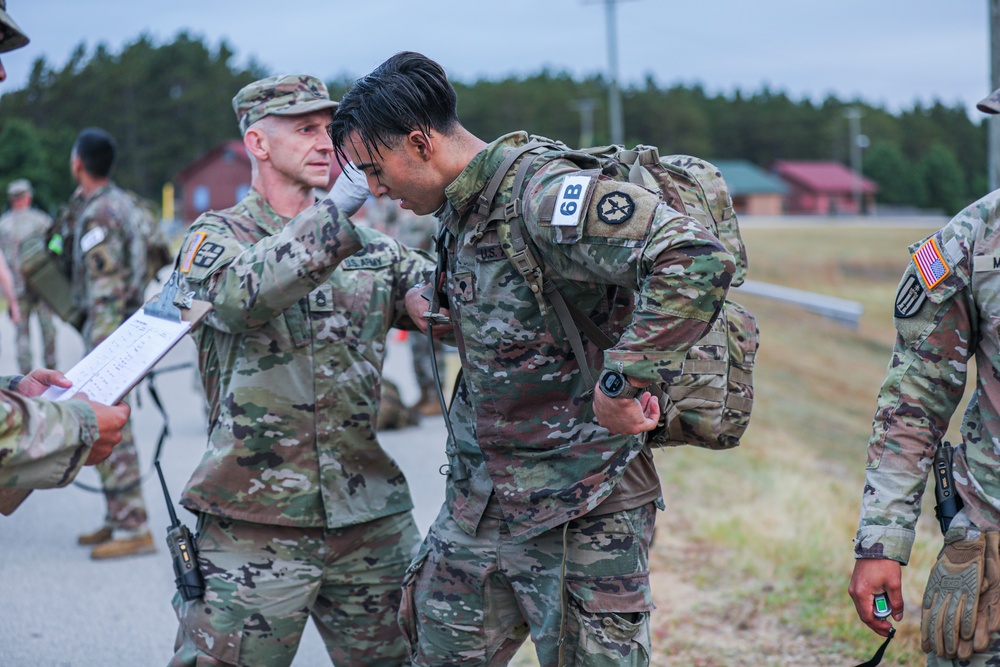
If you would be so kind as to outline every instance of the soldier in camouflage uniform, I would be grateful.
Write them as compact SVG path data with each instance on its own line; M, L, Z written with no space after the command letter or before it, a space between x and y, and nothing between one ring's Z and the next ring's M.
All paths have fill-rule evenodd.
M1000 437L1000 313L996 301L1000 286L1000 189L965 208L940 230L910 248L911 260L900 284L895 303L896 343L876 409L855 549L856 563L849 590L861 619L878 634L888 636L891 620L873 617L873 596L886 591L897 622L903 617L904 603L900 586L901 568L910 558L922 498L934 456L965 390L969 361L977 361L976 386L961 424L962 442L954 448L954 483L965 508L952 520L941 554L928 581L922 612L923 645L929 665L1000 665L1000 576L997 532L1000 528L1000 456L996 445ZM978 105L983 112L1000 113L1000 89ZM947 604L953 591L966 593L968 606Z
M400 623L409 640L415 666L503 665L530 633L541 665L648 665L650 660L649 613L652 607L647 555L657 507L663 507L659 482L644 435L659 419L658 403L639 387L677 377L687 348L707 331L721 308L735 266L733 257L705 227L667 207L650 190L582 173L572 162L560 159L547 163L515 193L511 174L500 189L499 206L519 197L526 231L544 259L545 271L619 343L605 352L587 341L585 364L623 374L635 397L613 398L582 382L580 366L551 307L543 314L532 291L502 250L511 230L475 224L478 197L512 150L528 141L525 133L508 134L487 145L462 127L456 115L456 94L441 67L420 54L401 52L356 82L342 101L330 129L341 159L348 159L366 174L372 194L398 199L406 210L439 216L447 264L441 287L448 301L464 375L451 408L446 501L405 578ZM556 228L548 212L557 194L576 184L591 194L572 223ZM608 196L632 203L625 213L603 220L597 204ZM411 317L418 318L429 307L421 285L406 295ZM615 288L640 292L635 313L616 307Z
M55 347L56 332L51 308L26 286L21 266L22 243L29 238L45 236L53 222L50 216L32 206L33 191L30 182L25 179L17 179L9 183L7 193L11 208L7 213L0 217L0 247L11 269L21 317L17 325L18 365L21 373L29 373L34 367L31 348L30 319L32 312L37 315L42 336L44 366L48 368L56 368Z
M143 286L140 282L145 273L145 239L136 233L136 210L132 198L111 180L116 154L116 144L109 134L96 128L87 128L78 135L71 154L71 172L78 184L81 197L73 223L72 274L73 299L76 306L86 314L82 331L86 352L92 351L143 304ZM141 472L131 426L127 425L123 432L122 442L107 460L98 467L107 507L103 526L78 538L78 544L93 545L91 557L95 559L115 558L154 552L155 547L147 525L147 513L141 486Z
M275 76L247 85L232 100L253 166L252 187L243 201L226 211L206 213L193 223L182 245L178 269L196 298L211 301L215 307L194 335L210 412L209 448L183 493L182 505L198 514L199 563L207 585L203 599L185 603L175 596L180 627L173 665L290 665L308 619L313 618L335 665L388 667L409 664L396 620L402 577L419 540L407 483L399 467L378 443L375 428L386 337L391 327L413 328L405 309L405 295L412 283L430 278L432 259L368 228L355 227L328 197L317 203L312 189L327 184L334 149L326 130L335 107L323 83L310 75Z
M110 407L89 401L84 396L61 402L36 399L49 386L70 387L69 381L57 371L39 369L26 376L0 377L0 451L0 489L34 489L60 487L69 484L84 465L94 465L106 459L121 438L121 430L129 416L129 406L123 403Z
M108 407L81 398L59 403L27 397L37 397L50 385L66 387L70 385L58 372L39 370L27 377L17 376L0 378L0 489L50 488L68 484L75 476L82 465L93 465L105 459L121 438L121 430L127 419L130 409L124 404ZM0 54L28 44L28 39L7 13L5 0L0 0ZM4 494L0 493L0 506L9 512L24 495L18 495L12 504ZM0 63L0 81L5 80L4 68Z

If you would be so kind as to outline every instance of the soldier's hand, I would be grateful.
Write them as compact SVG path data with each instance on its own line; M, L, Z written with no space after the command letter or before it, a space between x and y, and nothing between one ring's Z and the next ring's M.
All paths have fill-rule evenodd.
M16 325L20 323L22 316L17 301L10 301L8 306L10 315L12 322Z
M873 610L874 596L880 593L886 593L893 611L892 616L896 621L902 620L904 611L901 590L901 566L899 562L883 558L873 558L869 559L857 559L849 588L849 593L854 602L859 618L875 632L882 636L888 636L892 623L887 619L874 618Z
M593 407L599 424L614 434L634 435L651 430L657 426L660 416L660 409L658 400L650 392L645 392L637 398L610 398L595 385Z
M419 285L409 289L405 297L405 307L410 318L422 333L427 333L428 321L425 315L428 311L429 301L422 295L427 286ZM433 328L433 335L435 339L445 338L453 331L453 325L435 324ZM439 313L447 318L451 314L447 308L441 308Z
M32 397L36 397L42 394L48 387L53 386L64 388L72 387L72 384L61 372L53 370L40 368L32 371L27 375L23 377L17 387L17 392L23 396Z
M945 536L945 545L930 574L924 595L921 622L922 650L944 658L965 660L973 654L972 641L977 626L979 597L983 589L986 545L985 535L981 534L975 539L968 539L965 530L961 528L951 528Z
M114 446L118 444L122 438L121 432L127 421L130 413L130 408L127 404L122 402L110 407L89 400L82 392L73 398L85 400L94 411L97 417L99 436L92 446L85 465L94 465L103 461L109 456Z

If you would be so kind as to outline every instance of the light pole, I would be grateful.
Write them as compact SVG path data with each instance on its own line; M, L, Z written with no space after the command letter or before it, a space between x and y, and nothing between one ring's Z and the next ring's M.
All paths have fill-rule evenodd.
M606 24L608 47L608 63L610 83L609 88L609 108L610 144L624 144L624 130L622 106L618 82L618 58L616 10L618 2L624 2L628 0L603 0L605 7Z
M597 104L595 99L591 98L582 98L571 103L572 108L580 113L581 129L579 143L579 148L584 148L592 146L593 142L594 126L594 112Z
M862 174L862 149L868 146L868 137L860 133L860 120L864 115L858 107L850 107L845 112L849 125L850 158L852 174L851 185L853 197L859 214L863 212Z
M1000 88L1000 0L989 0L990 42L990 48L991 82L990 91ZM990 115L986 120L988 131L988 183L991 191L1000 188L1000 118Z

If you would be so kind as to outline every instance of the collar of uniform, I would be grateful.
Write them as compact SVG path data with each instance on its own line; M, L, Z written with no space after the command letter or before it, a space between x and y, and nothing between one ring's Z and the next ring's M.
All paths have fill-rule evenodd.
M291 219L278 215L261 194L251 187L248 191L242 203L247 209L259 228L269 235L273 235L279 233Z
M90 193L81 199L85 202L89 202L94 200L98 197L115 187L114 181L110 181L100 186Z
M438 215L444 220L457 220L464 216L466 212L486 186L504 159L504 154L507 149L517 147L528 142L527 132L519 131L504 135L492 142L475 156L454 182L447 187L445 192L447 200L446 209L449 204L457 215L444 215L442 210Z

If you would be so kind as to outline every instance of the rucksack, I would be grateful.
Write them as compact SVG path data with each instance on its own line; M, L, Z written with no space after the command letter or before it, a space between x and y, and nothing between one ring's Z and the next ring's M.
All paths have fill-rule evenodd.
M615 146L576 150L543 138L535 138L507 154L479 201L491 208L477 225L477 233L496 222L504 251L533 291L543 313L551 305L563 325L589 386L596 384L585 359L580 331L604 350L616 344L585 313L563 297L555 283L544 276L544 269L523 227L521 202L516 199L494 208L496 193L517 160L523 155L515 173L512 191L517 198L525 182L543 163L555 159L569 159L585 170L598 168L608 177L637 184L659 193L665 202L680 213L693 217L713 233L737 261L731 286L738 286L745 278L748 262L728 188L718 168L706 161L685 154L660 157L657 148L643 145L630 150ZM727 449L737 446L748 425L753 403L753 368L759 343L759 331L752 313L728 298L708 333L688 350L679 378L668 385L651 385L649 389L659 397L662 421L646 440L650 447L692 445L710 449Z

